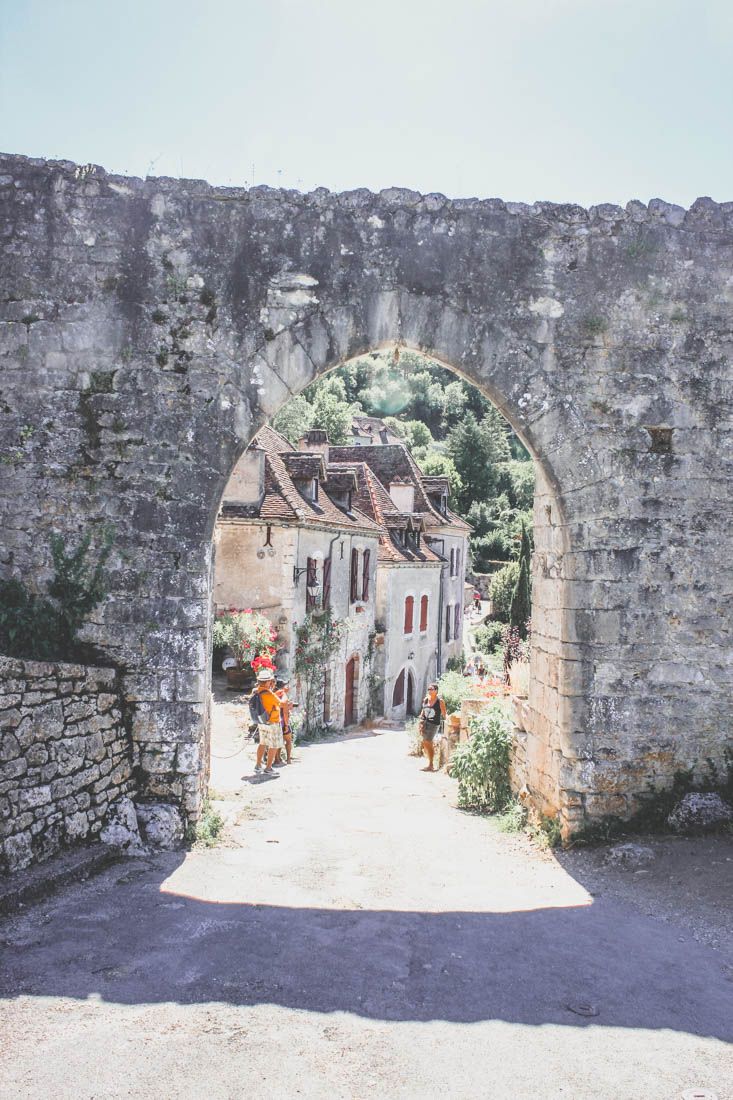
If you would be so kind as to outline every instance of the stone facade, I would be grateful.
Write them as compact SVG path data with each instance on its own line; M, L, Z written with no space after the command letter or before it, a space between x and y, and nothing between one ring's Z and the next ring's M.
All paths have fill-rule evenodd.
M0 658L0 871L14 871L49 857L65 847L98 837L109 807L132 789L132 753L130 737L123 724L118 693L119 688L114 670L61 663L51 664Z
M80 525L94 533L110 522L117 530L111 592L86 632L122 673L145 797L171 798L195 816L205 780L212 534L224 487L240 455L261 425L306 384L348 358L395 343L417 349L458 371L494 401L530 450L538 471L533 654L527 739L529 797L560 816L566 832L603 813L631 814L648 784L667 785L677 768L722 764L733 721L733 492L733 338L730 325L733 206L699 198L688 211L659 201L593 207L447 198L396 189L342 194L211 187L202 181L114 178L100 169L9 156L0 160L2 467L0 514L2 571L42 587L50 574L50 531L78 539Z

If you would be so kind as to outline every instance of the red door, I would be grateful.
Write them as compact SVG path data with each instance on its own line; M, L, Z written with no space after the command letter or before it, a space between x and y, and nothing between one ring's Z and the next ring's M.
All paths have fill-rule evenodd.
M356 697L357 663L358 659L355 655L347 662L346 669L345 696L345 704L344 725L347 726L354 724L356 717Z

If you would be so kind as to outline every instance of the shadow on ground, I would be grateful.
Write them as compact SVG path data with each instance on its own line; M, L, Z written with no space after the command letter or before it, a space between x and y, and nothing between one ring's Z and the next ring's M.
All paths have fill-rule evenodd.
M165 882L184 857L171 854L110 869L85 888L70 892L5 925L0 985L2 996L93 998L123 1004L223 1002L238 1005L273 1004L322 1013L342 1011L384 1021L509 1021L532 1025L554 1024L671 1030L733 1040L733 988L721 955L697 944L678 941L679 930L651 920L628 922L628 909L604 898L586 906L506 912L425 912L283 907L212 902L175 894ZM583 1016L587 1004L598 1015Z

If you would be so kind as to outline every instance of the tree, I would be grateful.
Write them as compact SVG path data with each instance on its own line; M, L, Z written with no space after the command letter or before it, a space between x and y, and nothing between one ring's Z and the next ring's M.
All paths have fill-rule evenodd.
M480 424L471 412L467 413L462 421L448 435L448 453L453 460L463 483L457 502L459 510L465 515L474 500L480 501L489 499L497 492L499 479L500 465L509 460L509 448L505 428L497 411L493 410Z
M406 420L394 417L385 417L385 425L402 438L406 446L416 458L425 453L434 442L432 434L426 424L419 420Z
M292 398L274 418L272 424L273 428L286 438L292 445L297 445L298 441L312 426L313 411L310 403L305 396L301 394Z
M326 390L318 393L312 408L312 418L311 427L325 430L330 443L336 445L342 445L347 443L350 436L353 417L352 406L343 400L332 390Z
M531 616L531 585L530 578L531 558L530 543L525 525L522 522L521 535L521 545L519 563L519 572L511 600L509 616L510 626L516 629L523 640L527 637L527 625Z
M516 586L520 568L518 562L510 562L495 573L490 583L489 590L489 595L492 605L492 616L500 621L509 622L511 599Z
M461 494L463 486L460 476L452 459L446 454L433 449L428 451L424 457L416 459L420 468L424 474L437 476L441 475L447 477L449 481L451 507L455 506L455 502Z
M454 427L462 418L466 410L467 402L466 388L461 380L454 380L447 385L443 393L443 402L442 427L444 432Z
M535 484L535 475L534 464L531 460L527 461L512 460L504 466L510 482L508 490L512 504L517 508L523 511L529 511L533 508Z

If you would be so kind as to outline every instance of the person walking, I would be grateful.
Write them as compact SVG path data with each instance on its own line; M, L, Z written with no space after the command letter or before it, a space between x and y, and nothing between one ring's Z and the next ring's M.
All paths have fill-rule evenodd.
M273 765L279 750L284 747L284 742L280 719L281 711L280 702L275 692L275 680L272 670L262 669L257 674L257 688L253 702L257 717L257 724L259 736L255 768L255 774L263 774L263 760L266 764L264 774L273 774Z
M422 744L423 750L428 760L428 766L423 770L431 772L435 771L434 764L434 740L446 715L446 704L438 695L438 686L435 682L428 686L426 697L423 702L419 720L419 728L422 738Z
M288 681L283 679L278 679L276 694L280 703L280 721L286 753L285 764L291 764L293 738L293 734L290 722L290 718L294 704L291 704L288 693ZM282 758L280 753L280 760L282 763Z

